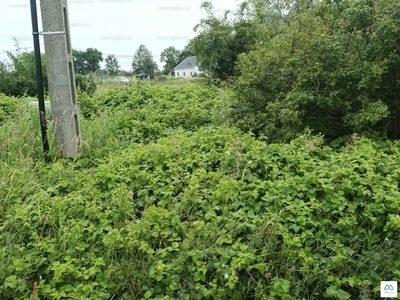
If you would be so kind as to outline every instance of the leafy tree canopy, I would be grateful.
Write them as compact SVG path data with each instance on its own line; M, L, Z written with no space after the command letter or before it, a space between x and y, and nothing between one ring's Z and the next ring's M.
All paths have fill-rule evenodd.
M233 81L236 97L236 103L234 108L235 124L247 131L266 136L271 141L288 141L308 127L317 132L325 134L328 139L334 139L355 132L398 138L400 134L400 75L398 71L400 67L400 2L392 0L345 0L339 1L323 0L318 2L302 1L291 1L279 34L266 36L258 41L251 51L239 55L236 73L241 74ZM273 26L266 24L267 32L272 32Z
M0 62L0 93L13 96L21 96L25 94L29 96L33 96L37 95L36 71L35 56L34 51L28 52L22 52L18 40L14 38L16 51L10 52L12 51L6 52L9 60L7 61ZM46 63L46 59L43 53L41 57L43 80L44 90L47 91L48 87Z
M165 49L164 49L161 55L160 61L165 63L162 73L166 75L167 75L174 71L174 68L178 65L180 61L179 62L180 51L175 48L176 47L171 46Z
M103 61L102 52L101 52L95 48L89 48L85 51L73 50L74 66L75 72L81 74L85 75L91 73L93 73L101 69L100 62L102 62Z
M116 57L114 56L116 55L108 55L106 59L105 60L106 65L105 67L107 74L112 75L117 75L119 71L120 67L120 66Z
M155 72L159 70L158 69L157 63L153 60L153 58L152 54L142 43L136 51L132 61L132 69L135 74L145 73L151 76L152 77L154 77Z

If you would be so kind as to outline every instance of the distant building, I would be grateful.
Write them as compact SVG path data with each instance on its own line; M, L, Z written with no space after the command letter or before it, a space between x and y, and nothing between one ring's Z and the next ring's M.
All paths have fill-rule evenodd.
M198 68L197 64L196 63L196 58L195 56L191 56L186 58L174 68L175 77L184 77L189 78L201 73Z

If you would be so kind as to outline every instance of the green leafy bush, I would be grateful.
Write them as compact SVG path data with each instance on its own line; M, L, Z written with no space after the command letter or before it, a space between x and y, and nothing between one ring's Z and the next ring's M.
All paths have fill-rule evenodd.
M288 144L265 144L236 130L222 126L217 128L202 128L195 132L175 131L155 142L136 144L98 160L94 167L87 168L84 159L73 162L61 160L46 167L40 164L30 171L13 173L13 169L5 166L1 169L0 194L1 219L0 234L0 295L2 299L28 299L34 281L38 282L39 299L85 298L92 299L303 299L320 299L324 297L338 299L352 299L366 293L377 295L380 280L399 280L399 228L399 149L397 144L378 145L368 139L360 139L339 151L322 146L320 137L305 136Z
M230 92L202 85L172 86L140 82L132 88L115 89L93 97L81 94L81 105L90 116L81 120L84 151L77 160L57 159L57 151L51 150L52 162L46 165L39 154L42 149L37 113L28 107L29 99L17 99L14 113L19 118L6 118L0 126L0 299L29 299L37 283L37 299L275 299L365 299L378 298L380 280L400 280L400 203L399 199L400 163L400 144L388 141L376 142L365 137L353 136L336 149L324 146L324 138L307 133L287 144L267 144L226 125L223 117L227 110ZM2 102L8 103L14 99L1 96Z
M34 51L28 52L21 52L17 45L16 53L7 52L9 61L0 62L0 93L7 94L5 95L20 97L25 95L32 96L37 95L36 68ZM41 55L43 82L44 91L48 92L48 85L46 63L46 58L44 54Z
M271 21L266 34L261 31L259 41L252 51L239 55L237 68L240 75L232 81L236 99L233 112L234 123L243 130L266 136L269 142L287 142L300 134L307 127L324 134L326 138L331 140L355 133L372 133L378 136L398 139L400 135L398 84L400 78L397 71L400 65L399 45L388 41L397 40L400 33L399 15L400 2L389 0L367 1L322 1L298 2L284 18L280 18L283 23L279 34L272 34L278 22Z
M95 100L85 92L84 92L80 90L78 93L78 98L79 108L81 112L81 115L85 118L89 118L97 114L98 108L98 106Z
M11 117L16 110L16 108L17 98L11 97L9 97L5 95L0 93L0 123L1 123L7 118Z
M129 140L135 142L145 142L154 141L163 136L167 135L169 131L178 128L192 131L204 126L213 124L217 126L226 122L227 117L221 114L227 105L227 99L224 99L223 94L218 88L195 84L172 86L157 84L153 84L141 81L138 81L133 88L127 88L113 89L105 93L94 97L94 102L98 104L102 111L106 112L113 117L118 127L116 135L123 140Z
M80 74L75 74L76 87L78 92L80 91L85 93L91 97L93 96L96 91L97 87L93 74L84 75Z

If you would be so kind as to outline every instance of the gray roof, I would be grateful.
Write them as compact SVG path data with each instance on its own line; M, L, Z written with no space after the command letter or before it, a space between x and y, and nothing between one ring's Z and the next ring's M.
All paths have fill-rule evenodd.
M192 68L195 66L196 66L196 56L190 56L186 58L174 68L174 70L178 70Z

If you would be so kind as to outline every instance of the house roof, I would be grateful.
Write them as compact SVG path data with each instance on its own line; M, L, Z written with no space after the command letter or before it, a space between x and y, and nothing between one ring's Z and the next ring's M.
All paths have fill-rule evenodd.
M186 58L173 69L175 70L179 70L183 69L194 68L196 65L196 56L190 56Z

